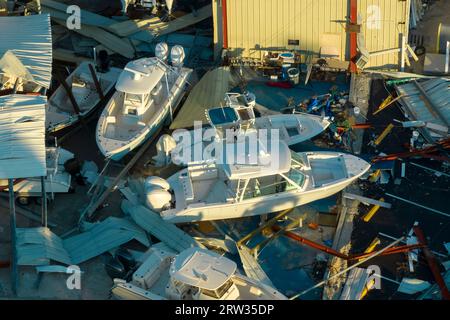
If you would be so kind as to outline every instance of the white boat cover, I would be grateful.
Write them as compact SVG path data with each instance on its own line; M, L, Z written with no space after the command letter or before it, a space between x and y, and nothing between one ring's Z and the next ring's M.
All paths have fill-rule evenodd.
M18 95L0 96L0 178L5 179L24 178L46 176L45 122L45 106L48 99L44 96Z
M20 16L4 17L0 17L0 59L7 51L11 51L15 55L29 71L34 79L35 83L46 88L50 87L52 68L52 42L50 18L49 14L42 14L40 15Z
M190 248L178 254L170 269L171 278L177 281L196 287L209 290L214 290L218 288L222 285L235 273L237 266L235 262L219 255L214 252L198 248Z

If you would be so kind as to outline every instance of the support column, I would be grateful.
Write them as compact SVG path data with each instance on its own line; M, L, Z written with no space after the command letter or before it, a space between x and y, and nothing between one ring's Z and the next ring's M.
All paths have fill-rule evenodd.
M349 68L351 73L356 73L357 71L357 66L354 60L356 59L357 53L357 34L353 29L350 33L350 61ZM357 25L357 0L350 0L350 25L355 26Z
M13 179L8 179L9 187L8 185L9 191L10 217L11 247L11 288L14 295L17 295L18 278L17 267L17 263L16 240L16 220L15 205L14 186Z
M41 183L42 201L42 226L46 227L47 229L47 199L45 181L45 177L41 177Z

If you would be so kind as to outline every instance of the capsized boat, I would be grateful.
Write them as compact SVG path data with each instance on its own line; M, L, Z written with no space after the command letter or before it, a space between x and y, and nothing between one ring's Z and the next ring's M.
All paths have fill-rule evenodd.
M71 90L79 110L76 110L69 98L67 93L61 84L48 100L48 106L46 114L46 128L48 132L55 132L76 124L82 117L86 117L95 110L101 100L100 96L96 88L95 82L89 68L89 62L82 62L66 79L67 85L71 87ZM103 93L105 95L113 88L122 70L111 66L108 70L96 70L96 75Z
M369 170L370 164L354 155L337 152L308 152L296 153L290 150L286 143L282 141L264 143L258 140L258 148L254 151L250 150L250 144L244 144L245 149L237 143L226 145L226 153L223 157L224 161L220 160L205 161L189 163L187 167L163 181L155 181L154 187L146 186L146 206L159 213L163 219L175 223L238 218L271 213L295 207L330 196L342 190Z
M144 142L156 132L158 128L164 124L167 119L172 117L174 111L186 92L192 69L182 67L184 56L183 48L179 46L173 46L171 53L172 66L167 65L164 60L167 56L144 58L129 62L121 74L116 84L116 91L102 113L97 124L96 137L98 147L105 157L117 161Z
M189 248L177 255L169 250L162 248L158 248L149 256L135 272L130 283L118 281L112 289L113 294L119 298L126 296L131 297L130 293L145 298L155 300L167 299L172 300L287 300L285 296L274 288L249 278L239 273L235 262L212 251L199 248Z
M230 132L233 136L244 135L248 135L252 132L266 132L270 138L279 139L285 142L290 146L306 141L320 134L330 125L330 121L323 117L300 112L293 114L280 114L266 115L257 117L255 114L256 98L252 93L247 92L243 94L237 93L227 93L225 96L225 106L212 108L205 111L206 117L209 123L215 132L214 140L222 140L230 138ZM177 164L185 165L189 162L194 161L209 160L204 158L198 160L192 153L190 158L185 154L181 154L187 149L181 150L182 146L180 145L171 152L172 161ZM206 148L211 142L207 132L208 128L202 128L199 142L194 130L190 130L191 151L195 150L194 146L200 144L202 148ZM203 140L203 136L207 136L209 138Z

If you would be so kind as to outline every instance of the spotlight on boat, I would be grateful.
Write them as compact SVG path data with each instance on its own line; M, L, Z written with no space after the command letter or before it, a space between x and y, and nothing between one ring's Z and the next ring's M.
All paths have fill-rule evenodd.
M156 57L165 62L167 61L168 55L168 51L169 51L167 43L161 42L156 45L155 52Z
M180 68L184 65L183 64L185 57L185 52L183 47L179 45L175 45L171 50L171 60L172 66L177 67L175 68Z

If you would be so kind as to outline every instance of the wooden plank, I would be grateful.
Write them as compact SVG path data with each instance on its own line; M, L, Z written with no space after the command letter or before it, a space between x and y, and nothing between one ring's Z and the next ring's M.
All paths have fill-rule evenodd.
M346 192L343 192L343 197L349 199L357 200L363 203L368 203L374 205L378 205L385 208L389 209L393 206L391 204L383 201L379 201L374 199L365 197L363 196L350 193Z
M386 108L393 104L405 96L406 95L400 95L392 100L392 95L391 94L388 98L386 98L376 111L372 114L375 115Z
M377 139L375 140L374 144L377 146L384 140L387 135L391 132L394 127L394 126L391 122L383 131Z

